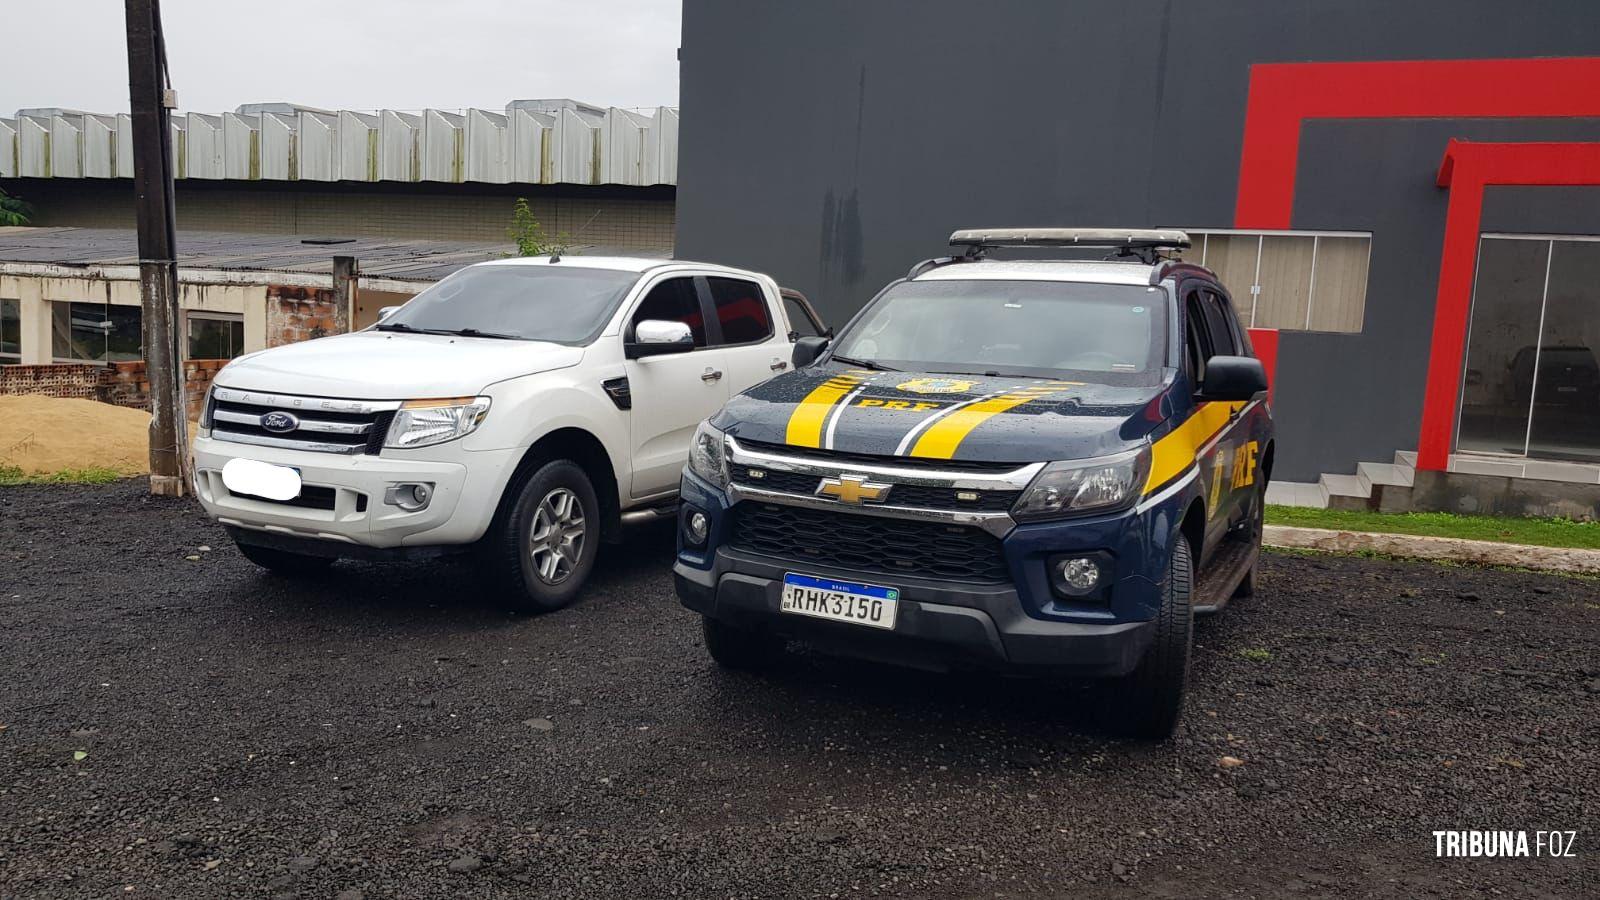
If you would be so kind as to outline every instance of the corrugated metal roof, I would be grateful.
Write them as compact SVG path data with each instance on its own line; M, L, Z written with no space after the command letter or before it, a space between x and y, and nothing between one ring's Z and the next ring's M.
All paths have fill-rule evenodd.
M514 101L503 110L329 111L287 103L246 104L222 114L184 113L172 115L176 177L190 179L480 183L676 185L679 112L670 106L639 111L558 99ZM128 178L132 176L131 118L126 114L97 114L54 108L33 108L0 120L0 178Z
M507 257L508 249L504 243L476 243L370 237L325 239L306 236L183 231L177 237L179 270L193 269L331 274L333 256L355 256L363 276L406 280L435 281L468 264ZM65 227L0 227L0 262L49 264L73 267L138 265L137 234L131 229L104 229ZM669 257L666 253L657 254L592 245L575 246L572 253L587 256Z

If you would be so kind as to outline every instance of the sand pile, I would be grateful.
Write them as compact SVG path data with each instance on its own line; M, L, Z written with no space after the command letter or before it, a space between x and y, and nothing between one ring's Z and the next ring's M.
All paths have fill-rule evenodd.
M129 475L148 472L148 426L151 416L143 411L88 400L55 398L36 395L0 396L0 467L16 467L28 474L47 474L66 469L109 468Z

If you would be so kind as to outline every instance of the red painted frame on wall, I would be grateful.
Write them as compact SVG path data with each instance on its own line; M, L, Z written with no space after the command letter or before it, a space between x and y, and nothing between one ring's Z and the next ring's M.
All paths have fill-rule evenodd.
M1234 228L1284 231L1291 227L1301 130L1304 120L1322 118L1459 118L1600 117L1600 58L1515 59L1256 64L1251 72ZM1418 452L1418 469L1442 470L1447 466L1459 392L1483 190L1487 184L1595 184L1600 176L1600 163L1589 158L1588 144L1474 144L1452 141L1438 175L1440 186L1452 186Z
M1600 143L1478 143L1450 140L1437 175L1437 184L1450 190L1417 461L1418 469L1438 471L1447 468L1457 411L1479 243L1482 206L1485 188L1492 185L1570 186L1600 185Z

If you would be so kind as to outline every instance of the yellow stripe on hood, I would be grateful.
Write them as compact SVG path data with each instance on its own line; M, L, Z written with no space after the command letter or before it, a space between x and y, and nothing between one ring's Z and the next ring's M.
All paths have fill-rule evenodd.
M1081 384L1077 382L1047 382L1042 384L988 398L959 408L931 425L918 439L910 451L909 456L939 459L951 459L962 442L976 427L994 416L1030 402Z
M825 422L831 409L852 390L862 384L871 373L865 370L848 370L832 377L814 389L796 405L788 421L785 440L788 445L820 449Z

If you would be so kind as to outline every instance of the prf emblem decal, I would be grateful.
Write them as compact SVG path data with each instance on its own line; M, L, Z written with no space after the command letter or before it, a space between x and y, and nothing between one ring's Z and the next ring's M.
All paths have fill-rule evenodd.
M887 497L892 485L867 481L865 476L845 474L838 477L824 477L816 490L817 495L831 498L843 503L854 505L883 502Z
M976 386L977 382L957 379L937 378L921 378L910 380L897 385L897 390L923 394L965 393L970 391Z
M1258 441L1248 441L1234 455L1232 470L1232 479L1231 488L1236 489L1248 486L1254 483L1254 474L1257 464Z

